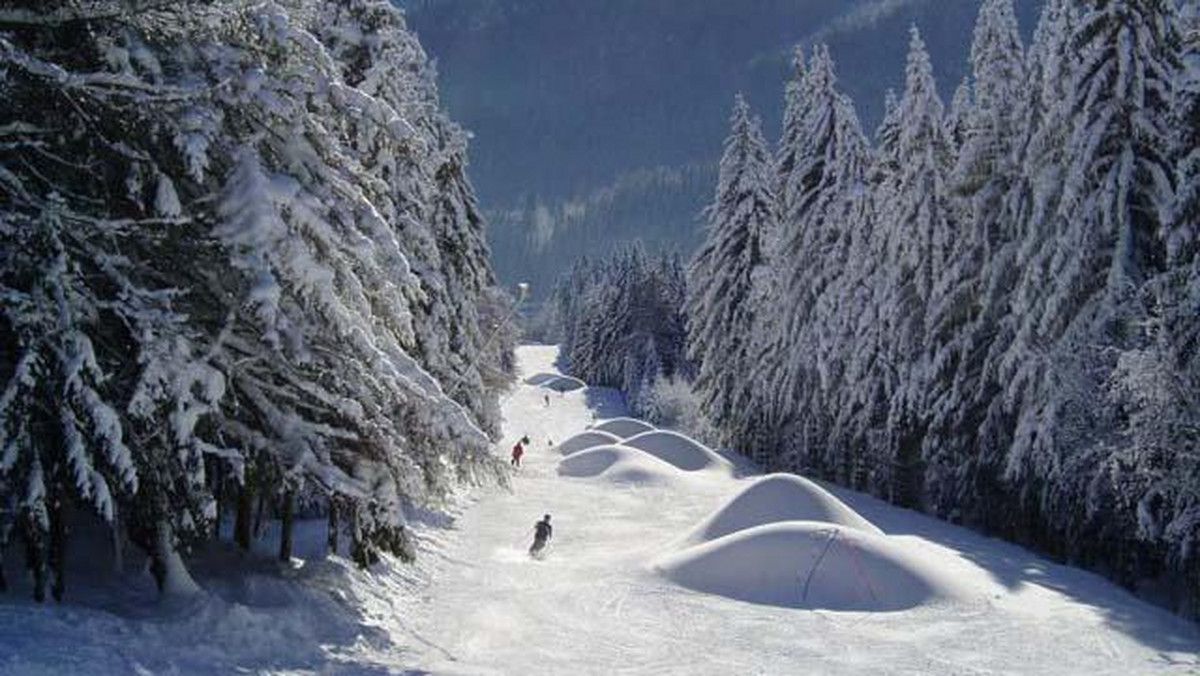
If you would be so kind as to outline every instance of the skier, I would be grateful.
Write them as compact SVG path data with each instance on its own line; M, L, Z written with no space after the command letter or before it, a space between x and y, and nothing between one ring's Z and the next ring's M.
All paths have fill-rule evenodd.
M511 465L518 469L521 465L521 458L524 452L523 446L521 441L518 441L511 451Z
M552 528L550 524L551 515L546 514L541 521L535 522L535 535L533 543L529 550L529 555L534 558L540 559L543 555L543 551L547 542L552 537Z
M548 407L550 406L550 399L548 394L544 395L545 406Z

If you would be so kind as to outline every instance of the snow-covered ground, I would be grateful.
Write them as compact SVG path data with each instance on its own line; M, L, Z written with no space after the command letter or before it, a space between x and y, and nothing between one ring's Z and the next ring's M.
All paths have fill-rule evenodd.
M422 556L414 566L388 562L365 574L338 558L321 557L322 524L307 524L295 565L281 573L267 554L249 561L253 572L236 577L228 571L248 562L227 549L208 554L194 572L205 592L186 601L154 602L146 583L90 584L67 606L35 606L15 594L0 597L0 674L217 673L425 674L790 674L1195 673L1200 670L1200 634L1196 626L1148 605L1093 574L1054 564L1024 550L846 490L783 477L763 479L735 457L720 457L678 435L645 434L638 425L616 424L564 449L559 444L595 425L626 414L619 393L557 378L555 347L529 346L518 351L525 380L505 401L506 437L495 449L503 455L524 434L533 441L510 491L489 489L462 496L450 514L417 520ZM527 557L534 522L548 512L556 531L544 561Z
M406 621L423 642L413 645L414 668L438 674L749 674L838 673L903 674L1050 673L1102 674L1193 673L1200 668L1200 636L1193 625L1138 600L1093 574L1051 563L1027 551L849 491L828 487L832 494L887 534L885 544L923 573L935 573L956 590L955 600L927 603L899 612L837 612L751 603L683 588L654 566L686 555L687 535L758 479L717 469L661 473L670 481L623 482L604 472L586 478L559 475L563 455L547 442L561 442L604 419L626 415L618 392L595 388L552 394L547 408L542 387L524 384L505 403L507 448L526 433L534 441L510 493L488 495L463 513L451 531L435 535L446 549L422 601L405 609ZM534 561L525 554L535 520L550 512L556 530L546 560ZM519 351L524 376L538 382L537 374L554 373L555 348L529 346ZM810 600L816 600L821 577L861 579L852 554L842 567L834 548L810 582ZM771 566L747 557L742 562L746 587L753 587ZM800 596L812 562L796 561L796 596ZM869 579L880 597L895 580ZM711 566L702 575L707 583L728 572Z

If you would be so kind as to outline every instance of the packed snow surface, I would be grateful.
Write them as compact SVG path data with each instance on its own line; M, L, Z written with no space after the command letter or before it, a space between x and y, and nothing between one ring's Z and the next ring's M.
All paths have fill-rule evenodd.
M643 421L632 418L625 417L621 417L605 421L594 426L594 430L608 432L623 439L626 439L655 429L653 426Z
M677 480L631 486L604 476L577 478L559 476L560 448L551 444L627 412L618 391L591 387L558 395L535 383L516 387L503 402L506 435L494 447L501 458L526 433L532 442L509 490L493 487L459 495L441 512L411 514L421 553L415 565L386 560L370 572L358 571L342 557L323 559L323 523L302 523L293 564L282 568L272 560L270 537L250 560L227 550L191 569L202 591L187 601L156 601L147 577L131 559L126 565L141 582L123 595L98 587L85 594L77 577L70 604L36 606L17 593L0 594L0 675L209 673L506 675L515 674L1070 674L1195 674L1200 668L1197 626L1144 603L1096 575L1052 563L1023 549L839 488L821 485L848 508L889 534L885 537L835 523L795 522L795 514L780 509L769 515L779 520L681 548L684 537L762 481L721 472L684 472L669 466ZM555 376L556 347L526 346L517 352L522 372ZM556 529L543 561L527 556L534 522L548 512Z
M984 600L983 589L972 589L939 564L936 558L920 558L912 548L883 536L827 523L804 521L788 521L752 527L662 558L655 567L668 578L688 588L749 602L796 608L876 612L902 610L933 602Z
M615 483L646 485L670 483L678 478L680 471L677 467L641 450L622 446L601 446L581 451L565 458L558 465L558 474L565 477L585 478L592 477L603 477Z
M781 521L803 521L824 522L881 536L882 531L816 483L798 476L786 474L773 474L753 481L711 515L698 524L688 537L691 542L710 541L744 529Z
M649 453L685 471L689 472L710 469L732 470L732 464L704 445L680 433L667 430L652 430L626 439L623 444Z
M1098 576L1050 562L1023 549L841 488L823 486L848 508L889 534L876 561L882 569L912 576L921 583L891 591L921 596L907 610L821 610L816 602L835 594L818 588L821 568L812 576L807 607L755 602L686 587L653 566L703 550L678 548L682 538L761 477L741 479L719 472L679 473L679 480L630 490L603 477L577 478L559 476L559 449L534 445L510 492L485 493L446 530L425 531L438 550L430 585L402 615L412 637L409 669L441 675L538 674L1000 674L1041 673L1094 675L1188 673L1200 668L1200 639L1193 625L1138 600ZM544 403L544 388L520 386L504 404L508 437L496 449L503 453L525 431L562 440L627 413L616 391L590 387ZM526 554L535 520L550 512L556 529L544 561L531 561ZM520 367L528 374L553 371L557 348L527 345L519 350ZM876 542L877 536L843 527L855 544ZM794 532L784 536L783 547L802 554L801 538ZM725 544L756 546L749 530ZM871 580L883 593L891 582L888 574ZM743 578L731 592L758 584ZM749 557L740 563L754 571L760 564ZM793 580L809 569L792 567ZM706 545L724 551L719 540ZM858 557L875 551L864 545Z
M574 436L560 443L557 447L558 451L564 456L598 446L620 444L621 438L606 432L591 430Z

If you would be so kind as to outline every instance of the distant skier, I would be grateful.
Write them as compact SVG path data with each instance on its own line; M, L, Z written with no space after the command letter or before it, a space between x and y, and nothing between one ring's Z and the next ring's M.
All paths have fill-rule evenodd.
M521 441L519 441L514 446L511 452L511 465L517 468L521 468L521 459L524 453L524 449Z
M545 406L548 407L550 406L550 399L548 394L545 394L544 397Z
M547 513L541 521L535 522L535 535L533 543L529 550L529 555L534 558L540 559L543 555L543 551L548 541L552 535L552 529L550 522L551 516Z

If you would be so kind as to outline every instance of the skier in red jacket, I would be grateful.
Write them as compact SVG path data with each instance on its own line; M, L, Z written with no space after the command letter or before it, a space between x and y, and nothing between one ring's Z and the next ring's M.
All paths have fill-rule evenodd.
M511 466L519 468L521 465L521 458L524 452L522 444L519 440L514 446L511 453Z

